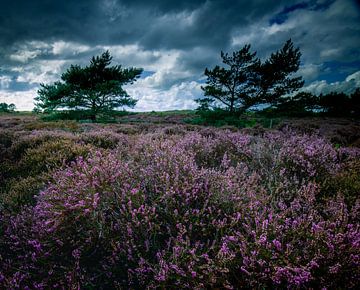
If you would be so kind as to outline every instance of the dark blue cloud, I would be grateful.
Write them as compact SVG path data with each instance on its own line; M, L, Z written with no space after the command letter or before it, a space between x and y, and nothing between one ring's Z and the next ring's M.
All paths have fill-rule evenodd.
M268 21L270 25L277 24L281 24L285 22L289 17L289 14L297 10L301 10L306 9L315 11L324 10L328 9L335 1L336 0L328 0L323 2L319 2L315 0L310 0L312 1L308 1L300 2L290 6L286 6L282 11L278 13Z
M290 6L286 6L281 12L276 14L274 17L269 20L269 24L271 25L276 24L281 24L285 22L288 18L289 16L288 14L293 11L301 9L305 9L309 7L309 3L307 2L303 2Z

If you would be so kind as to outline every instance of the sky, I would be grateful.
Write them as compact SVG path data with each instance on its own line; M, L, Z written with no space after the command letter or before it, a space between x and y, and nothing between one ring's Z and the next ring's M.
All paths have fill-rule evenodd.
M58 80L63 72L72 64L87 65L91 57L108 49L113 57L113 64L120 64L126 67L140 67L144 69L142 76L135 84L126 87L128 93L138 101L135 111L151 111L193 109L197 107L194 100L203 96L201 88L205 81L204 70L221 64L220 51L231 52L241 49L245 44L251 44L251 48L262 59L266 59L273 52L281 48L285 41L290 38L301 51L301 65L297 74L303 76L305 84L302 90L318 94L333 91L350 93L360 86L360 4L355 0L279 0L275 1L265 0L126 0L15 0L2 3L0 17L0 102L14 103L18 110L32 110L34 106L33 100L41 83L51 83Z

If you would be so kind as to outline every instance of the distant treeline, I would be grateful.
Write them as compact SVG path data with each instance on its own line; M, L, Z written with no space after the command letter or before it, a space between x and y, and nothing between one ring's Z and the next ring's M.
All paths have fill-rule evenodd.
M0 103L0 112L4 112L8 113L13 112L15 111L16 107L13 103L9 104L8 104L4 102L2 103Z
M335 117L360 117L360 88L357 88L353 93L348 95L342 92L331 92L327 94L314 95L314 94L307 92L300 92L292 97L283 98L279 103L264 110L265 112L288 116L296 116L319 115Z
M239 110L232 112L226 107L212 107L200 106L197 110L197 117L188 122L193 124L218 126L229 125L240 127L251 127L257 124L267 127L271 127L284 118L293 117L308 117L312 116L325 117L333 117L360 118L360 89L358 88L352 94L348 94L336 92L331 92L327 94L316 95L309 92L300 92L294 95L280 98L276 103L264 105L248 109L246 112Z

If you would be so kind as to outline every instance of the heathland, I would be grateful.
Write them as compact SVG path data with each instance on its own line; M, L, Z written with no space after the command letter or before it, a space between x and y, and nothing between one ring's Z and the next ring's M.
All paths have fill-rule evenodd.
M114 115L110 123L40 120L39 116L31 113L0 114L0 289L120 289L171 288L200 289L277 288L356 288L359 284L360 233L359 229L360 191L360 122L344 118L269 118L246 115L237 119L233 126L218 122L213 127L201 125L196 114L191 111L128 113Z

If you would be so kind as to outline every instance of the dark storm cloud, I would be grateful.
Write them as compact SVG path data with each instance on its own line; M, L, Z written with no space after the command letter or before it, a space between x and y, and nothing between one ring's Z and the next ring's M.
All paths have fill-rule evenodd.
M175 12L186 10L192 10L204 4L208 0L186 0L180 1L158 0L152 1L136 0L118 0L113 2L121 3L129 7L137 9L141 9L145 8L158 11L162 13Z
M291 37L303 53L301 72L309 83L321 77L332 82L358 71L360 36L359 6L355 0L280 0L276 1L262 0L183 0L179 1L161 0L66 0L62 1L46 0L19 0L4 2L0 16L0 92L6 90L10 92L23 91L28 87L32 94L36 93L36 86L41 82L53 82L70 64L77 63L83 65L87 63L90 57L109 49L114 57L114 61L129 66L139 66L152 73L146 74L138 85L136 94L140 97L142 93L147 93L146 100L156 103L157 90L171 90L168 94L174 96L181 95L180 90L187 90L193 94L201 94L200 87L192 82L200 82L205 67L211 67L220 62L220 50L232 51L250 42L260 57L266 57ZM166 99L166 95L161 93L160 99Z
M163 48L169 49L173 48L182 49L192 48L196 46L210 47L217 50L229 46L231 34L236 27L245 26L252 22L257 21L266 15L277 12L286 3L291 3L294 1L278 1L274 2L264 1L249 1L239 0L231 1L213 0L211 1L117 1L132 11L141 7L145 8L151 21L144 28L143 32L138 38L139 43L146 48L156 49Z
M3 66L16 62L37 59L48 60L65 59L69 61L75 59L79 60L88 58L102 50L94 46L130 45L135 43L144 50L182 50L183 59L180 65L189 70L199 70L222 49L228 49L230 45L231 34L237 26L245 26L269 13L279 12L283 4L290 1L277 1L275 5L266 0L258 1L237 0L233 1L211 0L190 0L176 1L158 0L154 1L98 0L59 1L47 0L19 0L9 1L3 6L3 12L0 17L0 61ZM48 43L58 41L73 42L82 44L93 48L82 52L74 53L70 50L63 50L61 54L54 54L51 48L30 44L29 42L39 41ZM15 54L17 57L8 57Z
M276 5L267 1L221 1L217 0L209 1L194 0L190 1L140 1L88 0L66 1L36 0L38 1L19 0L21 1L8 1L2 8L2 16L0 16L0 31L2 47L10 46L14 43L29 40L43 40L58 39L81 42L88 44L125 44L137 42L147 48L169 48L190 47L196 45L214 45L227 44L229 35L233 27L255 21L270 12L275 12L285 3L290 1L276 1Z
M0 19L0 30L2 45L10 45L17 41L36 40L41 40L53 38L71 39L78 38L91 38L90 30L93 20L97 13L96 11L97 1L90 0L88 1L53 1L49 0L31 1L22 0L18 1L7 1L7 3L2 5L2 15Z

